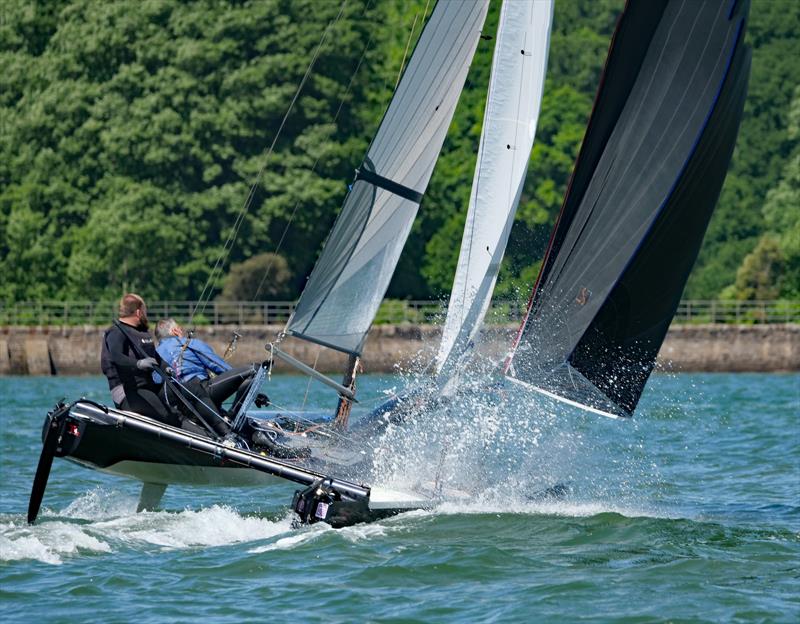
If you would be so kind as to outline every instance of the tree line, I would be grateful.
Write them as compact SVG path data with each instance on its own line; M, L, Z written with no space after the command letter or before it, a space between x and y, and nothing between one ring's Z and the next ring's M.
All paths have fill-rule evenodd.
M181 300L200 296L294 298L300 292L424 22L428 0L229 0L106 2L95 0L7 0L0 9L0 232L0 296L4 300L115 298L124 290L136 290L147 298ZM748 37L753 49L753 67L743 123L729 174L686 295L693 298L800 298L800 124L799 3L789 0L752 0ZM503 296L528 296L581 141L607 49L623 0L572 0L556 4L544 101L528 175L497 291ZM388 296L431 299L449 293L470 192L494 41L482 39L443 150ZM493 1L485 30L490 35L496 30L500 4ZM313 59L313 66L289 114L284 117ZM235 229L235 245L225 246Z

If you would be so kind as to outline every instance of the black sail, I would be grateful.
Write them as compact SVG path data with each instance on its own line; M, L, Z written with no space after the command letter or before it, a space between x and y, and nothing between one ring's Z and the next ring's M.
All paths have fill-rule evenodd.
M584 140L507 372L513 378L559 398L614 416L631 416L645 386L695 260L728 169L742 113L750 67L750 50L743 42L749 3L745 0L630 0L617 24Z

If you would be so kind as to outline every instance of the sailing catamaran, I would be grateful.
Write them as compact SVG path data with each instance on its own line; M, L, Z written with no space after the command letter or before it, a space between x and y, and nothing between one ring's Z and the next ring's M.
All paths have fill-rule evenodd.
M746 0L682 2L675 0L630 0L618 21L586 134L524 321L504 368L507 380L548 396L607 416L631 416L652 368L716 203L734 147L747 86L751 53L743 41L748 7ZM434 9L291 320L285 334L346 353L350 362L343 384L324 378L340 392L338 424L345 425L354 395L353 378L368 329L383 296L425 190L477 43L489 1L438 3ZM339 526L431 504L426 495L387 491L329 475L347 473L326 460L286 461L237 449L132 414L83 401L55 409L45 421L44 443L31 498L29 521L36 517L54 456L65 456L88 466L144 480L142 504L158 498L168 482L218 483L279 477L304 485L292 505L304 521L320 520ZM494 256L456 295L457 319L437 362L444 373L466 353L498 273ZM490 232L490 250L503 248L510 216ZM511 186L508 197L518 194L523 166L515 164L517 187ZM477 209L467 228L484 231ZM481 154L490 153L488 133L482 144ZM476 207L482 189L472 189ZM473 266L468 244L466 264ZM249 420L241 413L237 425ZM276 356L289 358L277 347Z
M276 343L270 352L336 388L341 396L336 424L345 425L354 395L354 376L366 335L387 288L432 173L481 35L490 0L471 0L467 2L438 2L431 12L362 164L358 167L353 185L285 331L286 335L349 354L349 365L344 384L336 383L283 352ZM64 456L83 465L143 480L140 509L157 503L168 483L245 484L276 477L291 480L308 488L294 503L301 517L339 524L423 504L422 497L401 493L392 493L326 476L312 460L301 465L226 446L223 441L206 438L133 414L83 400L57 407L45 420L43 448L33 487L27 518L36 519L54 456ZM247 398L233 424L234 432L255 424L246 417ZM303 501L315 496L313 508ZM250 386L255 393L258 378Z

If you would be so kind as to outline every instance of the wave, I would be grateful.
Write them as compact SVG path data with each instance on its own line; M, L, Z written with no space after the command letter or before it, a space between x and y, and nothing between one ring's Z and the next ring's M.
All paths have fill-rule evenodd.
M290 515L274 519L242 514L230 507L216 505L198 510L162 511L136 513L136 500L97 488L83 495L59 512L45 509L38 524L28 525L23 514L0 514L0 561L34 560L56 565L63 563L65 558L82 554L108 553L130 548L138 550L159 549L191 549L222 546L267 540L292 531L292 519Z

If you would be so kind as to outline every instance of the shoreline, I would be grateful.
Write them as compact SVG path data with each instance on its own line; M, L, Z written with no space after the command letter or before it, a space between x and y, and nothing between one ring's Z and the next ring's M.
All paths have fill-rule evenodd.
M800 372L800 324L714 325L675 325L671 327L659 354L657 369L678 372ZM105 326L8 326L0 328L0 375L66 375L99 374L100 343ZM441 332L439 325L375 325L370 332L363 357L364 372L385 373L423 369L434 357ZM235 366L268 358L268 342L275 339L284 325L198 326L194 336L209 343L219 354L224 352L235 328L241 335L237 350L229 360ZM281 349L323 372L337 375L344 371L347 355L288 337L281 345ZM488 357L501 358L517 329L517 325L489 327L482 338L480 352ZM275 361L275 372L291 372L283 362Z

